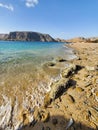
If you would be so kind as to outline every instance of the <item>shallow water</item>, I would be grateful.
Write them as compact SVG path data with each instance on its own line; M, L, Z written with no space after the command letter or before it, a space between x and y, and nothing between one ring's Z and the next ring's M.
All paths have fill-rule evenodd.
M60 67L64 67L67 63L62 63L60 66L59 63L56 67L50 68L45 65L44 64L48 62L55 62L55 59L59 57L65 58L67 60L74 58L74 56L72 50L64 46L64 43L54 42L26 42L6 41L0 41L0 106L1 104L0 110L4 109L0 113L0 123L3 128L5 123L6 125L8 121L3 120L5 115L7 116L9 115L6 115L8 110L11 111L11 107L9 106L14 106L14 115L18 114L21 110L22 109L29 109L34 110L32 109L36 106L40 106L43 104L44 96L50 89L50 84L53 80L57 80L60 76L59 77L60 71ZM14 127L16 127L15 122L17 122L18 118L19 117L15 118L15 120L13 116L13 121Z

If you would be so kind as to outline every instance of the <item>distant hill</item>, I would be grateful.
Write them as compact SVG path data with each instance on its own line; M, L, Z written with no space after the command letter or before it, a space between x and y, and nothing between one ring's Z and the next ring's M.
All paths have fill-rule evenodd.
M52 38L49 34L44 34L36 32L32 32L22 31L14 31L16 32L11 32L8 34L0 34L0 40L4 40L19 41L35 41L50 42L55 42L56 40Z
M0 40L5 40L8 36L8 34L0 34Z
M80 43L85 42L93 43L91 42L96 43L98 43L98 37L85 38L83 37L78 37L76 38L68 39L68 40L57 38L56 40L59 42L64 42L71 43L82 42Z

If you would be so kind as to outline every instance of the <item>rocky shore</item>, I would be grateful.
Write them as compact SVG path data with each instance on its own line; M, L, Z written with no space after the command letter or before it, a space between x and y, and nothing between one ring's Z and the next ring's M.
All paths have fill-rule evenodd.
M72 43L67 45L75 50L74 51L74 52L77 56L78 57L72 60L68 61L67 62L64 58L56 60L60 64L64 63L69 62L68 66L64 67L66 68L61 69L60 76L57 80L53 81L50 85L50 89L48 93L46 95L44 99L44 103L42 107L38 108L35 108L33 112L29 109L26 111L23 110L19 116L19 119L21 123L19 127L19 130L98 130L98 44L96 43ZM55 68L56 67L56 63L49 63L51 64L47 64L47 65L51 70ZM11 120L10 120L9 124L9 128L12 127ZM31 116L33 116L32 118L31 120ZM12 111L13 113L13 108Z
M77 56L77 58L73 60L70 61L70 65L66 68L61 71L61 76L58 80L51 84L51 91L48 92L45 98L43 107L39 109L36 109L34 113L34 118L35 120L30 124L23 127L22 130L28 130L26 129L33 130L37 130L35 129L42 130L98 130L98 44L94 43L82 43L84 44L79 43L76 43L72 44L67 45L72 48L74 48L74 52Z

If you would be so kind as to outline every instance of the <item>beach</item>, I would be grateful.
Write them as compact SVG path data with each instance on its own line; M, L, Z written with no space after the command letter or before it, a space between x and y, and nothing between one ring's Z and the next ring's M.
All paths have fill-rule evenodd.
M5 98L6 102L3 112L5 111L6 113L4 117L4 121L6 116L8 121L9 126L7 126L7 128L16 130L18 128L21 130L66 130L97 130L98 128L98 44L96 43L70 43L72 44L67 44L66 47L71 48L72 51L73 49L73 55L77 55L73 58L75 59L65 60L64 57L65 56L59 57L54 61L43 64L43 65L44 74L39 75L42 77L40 80L46 79L46 82L48 82L50 77L44 76L48 74L51 76L53 75L57 77L55 78L50 82L46 84L44 83L45 86L40 86L41 92L43 96L43 91L45 96L40 97L39 92L34 90L35 92L35 99L36 101L39 105L35 104L35 107L32 107L33 104L32 103L34 99L32 97L34 93L28 93L27 99L23 101L24 108L21 107L21 102L22 102L19 98L18 100L20 101L17 105L17 98L13 98L13 100L8 102L8 99ZM28 82L29 77L23 77L23 83L25 80ZM19 93L16 94L20 95L23 99L24 95ZM37 102L36 98L37 96L38 100ZM28 106L29 101L31 104L29 105ZM45 89L46 87L47 91L43 89ZM1 111L2 109L4 107L1 107ZM27 92L31 92L30 90ZM10 104L12 104L11 106L10 108ZM9 115L8 111L10 111Z
M35 114L36 117L38 121L39 122L35 123L34 127L29 127L30 130L32 129L33 130L37 129L40 130L68 130L97 130L98 128L98 44L96 43L72 43L67 45L75 50L74 51L74 52L77 56L77 58L73 60L70 61L71 64L74 64L80 66L79 70L70 77L71 81L72 84L66 89L62 95L61 95L56 99L52 101L52 103L45 108L40 108ZM38 114L39 116L38 111L42 116L43 117L39 119ZM26 128L23 128L23 130L26 130Z

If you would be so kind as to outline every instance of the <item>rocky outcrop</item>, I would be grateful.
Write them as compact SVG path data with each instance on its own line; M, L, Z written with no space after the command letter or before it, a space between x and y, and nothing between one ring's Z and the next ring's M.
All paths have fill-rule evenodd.
M24 32L20 31L22 32L16 31L18 32L10 32L5 38L5 34L3 37L3 35L1 36L3 40L19 41L35 41L48 42L54 42L55 40L48 34L44 34L36 32Z

